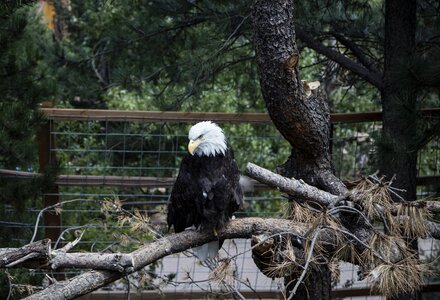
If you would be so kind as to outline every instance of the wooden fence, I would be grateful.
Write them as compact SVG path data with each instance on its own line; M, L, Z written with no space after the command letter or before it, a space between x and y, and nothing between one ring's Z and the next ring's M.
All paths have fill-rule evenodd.
M47 123L42 126L38 132L39 172L44 173L49 164L56 162L55 154L51 151L56 145L55 137L52 133L54 122L59 121L85 121L90 120L97 121L163 123L193 123L205 120L211 120L218 123L231 123L272 124L268 113L230 113L208 112L177 112L143 111L104 110L94 109L76 109L52 108L50 101L42 104L41 110L47 119ZM44 192L44 206L50 206L59 202L58 192L60 186L101 186L124 187L162 187L171 188L174 182L174 178L166 177L162 178L154 177L103 176L77 175L60 175L52 188ZM382 116L381 112L368 112L364 113L331 113L331 125L339 123L355 123L381 121ZM47 211L44 216L44 224L47 228L45 236L55 241L60 233L59 227L61 223L60 216ZM0 170L0 176L27 178L40 175L35 173L6 170ZM440 184L440 176L418 176L417 185L426 185L435 183ZM440 117L440 108L421 110L424 116ZM255 182L255 189L270 189L271 187Z
M204 120L211 120L218 123L230 123L271 124L270 117L265 113L229 113L207 112L174 112L140 111L103 110L89 109L69 109L53 108L46 103L41 109L48 121L38 132L38 145L40 166L39 173L45 172L48 166L56 161L55 154L51 151L56 145L55 135L52 134L54 122L61 121L86 121L90 120L97 121L163 123L194 123ZM59 186L99 186L122 187L162 187L171 188L175 178L165 177L102 176L80 175L60 175L52 188L44 192L44 206L50 206L59 202ZM369 112L367 113L339 113L331 114L331 125L341 123L381 122L382 117L381 112ZM56 241L61 232L61 220L59 215L47 211L44 215L45 237ZM5 176L19 178L27 178L41 174L8 170L0 170L0 176ZM435 183L440 184L440 176L420 176L417 180L417 185L426 185ZM347 296L368 295L370 290L355 291L349 290L333 295L340 297ZM440 117L440 108L422 110L424 116ZM255 182L255 189L270 189L270 187Z

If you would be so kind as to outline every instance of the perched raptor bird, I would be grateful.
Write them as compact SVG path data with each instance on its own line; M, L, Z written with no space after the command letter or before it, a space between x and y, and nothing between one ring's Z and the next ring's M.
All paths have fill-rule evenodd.
M243 197L239 182L240 178L239 171L231 148L227 143L222 129L214 123L209 121L203 121L192 126L188 135L189 140L188 153L183 158L178 175L169 199L167 221L169 227L174 226L175 232L180 232L190 228L212 231L214 235L229 221L235 211L242 205ZM196 256L202 261L216 256L223 241L215 241L196 248Z

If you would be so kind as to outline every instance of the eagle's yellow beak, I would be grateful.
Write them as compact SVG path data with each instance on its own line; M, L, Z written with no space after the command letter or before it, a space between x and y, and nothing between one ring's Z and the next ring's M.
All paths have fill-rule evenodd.
M188 150L191 155L194 155L194 152L197 147L198 147L201 142L198 138L197 140L190 140L190 141L188 145Z

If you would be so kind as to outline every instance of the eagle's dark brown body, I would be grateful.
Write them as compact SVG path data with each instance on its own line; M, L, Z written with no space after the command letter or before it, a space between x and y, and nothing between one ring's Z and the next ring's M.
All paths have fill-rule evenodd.
M168 206L168 214L167 219L169 227L174 226L175 233L183 231L187 228L194 226L203 230L221 229L229 220L242 203L242 192L239 183L239 171L231 149L228 147L225 153L214 156L185 155L181 163L180 170L171 194Z

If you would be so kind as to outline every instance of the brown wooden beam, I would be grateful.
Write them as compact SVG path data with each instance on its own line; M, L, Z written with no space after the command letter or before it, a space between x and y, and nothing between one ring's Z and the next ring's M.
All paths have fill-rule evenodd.
M270 124L271 120L266 113L232 113L210 112L190 112L136 111L109 110L89 109L70 109L48 108L41 108L42 111L48 119L65 121L76 120L92 120L130 122L138 121L143 122L156 122L179 123L192 123L209 120L219 123L241 123L264 124Z
M206 292L200 291L193 291L189 292L181 291L177 292L157 291L143 291L140 293L132 293L129 298L133 300L147 299L151 300L174 299L206 299ZM332 290L331 294L332 298L339 298L354 297L380 295L376 292L372 291L367 286L362 288L356 288L338 289ZM117 300L123 300L127 299L127 293L118 291L98 291L100 292L95 292L79 297L78 300L104 300L108 299ZM283 297L280 291L270 291L264 290L255 292L249 291L239 291L246 299L252 299L256 298L265 299L279 299ZM440 283L430 283L422 287L422 293L440 292Z
M55 182L56 185L61 186L99 186L122 187L159 187L170 188L174 185L175 178L171 177L149 177L127 176L88 175L60 175ZM9 170L5 169L0 169L0 176L4 177L28 179L37 176L41 176L41 174L22 171ZM432 184L440 184L440 175L430 175L428 176L417 176L417 186L424 186ZM259 182L252 180L255 190L262 190L273 189L273 188ZM352 185L350 181L343 181L346 185L350 186Z
M49 120L38 129L37 136L39 163L39 172L42 173L46 172L50 166L55 164L56 160L55 153L50 150L55 147L55 136L51 134L53 131L53 121ZM61 232L61 217L53 211L44 211L44 215L43 215L45 230L45 237L53 241L57 240ZM53 185L43 191L43 206L46 207L51 206L59 202L59 190L57 185ZM42 105L42 109L48 109L52 106L51 102L44 102Z
M145 291L138 293L131 293L129 298L133 300L142 300L146 299L151 300L176 299L174 300L199 299L207 299L207 292L199 291L181 291L177 292L155 291ZM95 292L79 297L78 300L127 300L127 293L121 292L117 292L109 291L107 292ZM248 291L240 291L240 293L244 298L249 299L281 299L282 297L281 292L271 291L260 291L256 292ZM228 299L231 297L220 297L220 299ZM215 294L212 294L213 298L215 298Z
M143 111L110 110L88 109L43 108L41 109L48 119L53 120L67 121L80 120L92 120L130 122L136 121L145 122L193 123L206 120L210 120L219 123L240 123L263 124L270 124L272 123L267 113L233 113L211 112L197 112ZM370 122L382 120L382 112L363 112L361 113L335 113L331 114L331 123ZM432 108L430 109L422 109L423 116L440 117L440 108Z

